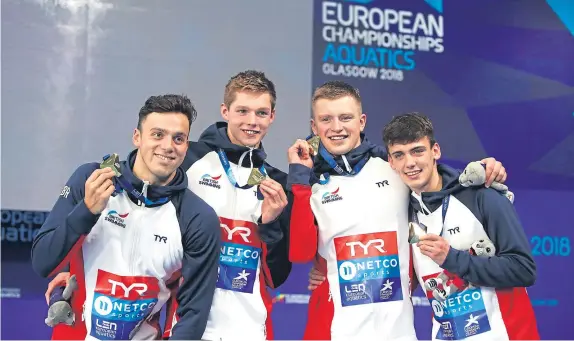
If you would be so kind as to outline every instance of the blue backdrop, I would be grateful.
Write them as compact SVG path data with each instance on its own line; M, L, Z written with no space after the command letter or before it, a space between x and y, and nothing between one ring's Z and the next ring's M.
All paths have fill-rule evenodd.
M568 287L574 282L571 241L574 236L574 227L568 213L574 202L574 82L574 9L572 0L538 1L485 0L476 1L392 0L315 1L312 87L336 79L348 81L360 89L367 118L367 137L380 143L382 126L395 114L411 111L421 111L433 119L445 162L458 167L488 155L501 160L509 172L508 184L516 195L515 205L531 243L538 268L538 281L528 292L535 307L542 339L573 339L574 334L568 324L574 315L574 296ZM2 210L2 339L47 339L51 332L43 323L46 311L43 295L47 283L32 272L29 260L30 237L43 221L46 213ZM275 304L273 315L277 339L297 339L302 337L307 311L307 275L310 265L296 265L286 284L273 293ZM431 310L420 290L414 298L418 336L422 339L430 338Z
M574 315L574 296L568 287L574 281L571 246L574 228L568 212L574 199L574 1L531 1L489 0L473 1L405 0L348 0L344 1L314 1L313 88L329 80L342 80L359 87L367 120L366 134L371 141L381 142L382 128L394 115L411 111L420 111L432 118L443 152L443 161L461 169L469 161L492 155L503 162L509 173L508 184L516 195L515 206L529 238L538 268L538 281L528 291L535 308L542 339L573 339L574 333L568 326ZM308 266L300 266L281 290L275 310L276 324L281 336L300 337L306 306L290 303L291 293L306 293L305 284ZM431 309L419 288L414 299L418 338L430 339ZM279 317L290 313L289 324Z

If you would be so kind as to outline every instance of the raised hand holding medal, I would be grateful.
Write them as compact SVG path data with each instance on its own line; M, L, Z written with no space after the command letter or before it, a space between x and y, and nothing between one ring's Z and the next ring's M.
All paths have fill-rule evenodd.
M298 139L288 150L288 160L289 164L300 164L309 168L313 168L313 156L317 154L319 144L320 140L314 138L314 137L308 140L313 144L317 144L316 145L317 150L313 149L309 142L304 140Z
M259 189L263 196L263 202L261 208L261 222L264 224L274 221L281 213L288 203L286 194L282 186L277 182L269 177L259 183Z

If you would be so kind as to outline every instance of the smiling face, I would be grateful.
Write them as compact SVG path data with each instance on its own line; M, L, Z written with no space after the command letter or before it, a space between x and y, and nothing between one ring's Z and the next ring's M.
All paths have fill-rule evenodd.
M389 162L391 166L400 176L403 182L413 191L418 194L438 189L433 188L437 183L438 172L436 164L441 155L440 146L436 142L431 146L429 138L425 137L415 142L402 144L396 143L388 146Z
M437 168L437 161L441 156L441 151L439 146L434 139L434 131L432 123L426 116L416 113L410 113L394 117L383 129L383 140L387 148L389 156L389 162L391 166L400 176L405 184L409 187L416 193L440 190L441 179Z
M320 137L322 145L326 148L328 152L334 155L343 155L357 147L361 144L361 133L364 129L366 124L366 116L362 111L361 99L358 90L349 84L341 81L331 81L322 85L315 89L312 102L313 117L311 121L311 126L314 134Z
M344 155L361 144L361 133L364 129L366 122L366 115L362 113L360 104L352 96L346 96L336 99L331 99L323 98L316 100L313 106L313 118L311 122L313 133L319 136L324 147L333 155Z
M228 107L225 103L221 105L221 115L228 124L227 133L232 143L243 146L254 147L258 147L261 141L266 134L275 117L275 110L272 109L272 103L270 93L259 93L242 91L235 93L235 98Z
M170 182L175 175L175 171L182 163L186 154L188 146L188 137L190 129L190 123L188 117L181 113L174 112L160 113L154 112L147 115L140 125L140 127L135 129L133 136L133 143L138 149L136 160L133 169L134 174L142 180L148 181L152 184L164 185Z
M224 101L221 105L221 114L223 118L228 124L227 133L231 142L237 145L257 148L266 134L275 117L275 113L276 93L274 84L267 78L263 72L252 70L248 70L239 73L230 79L225 88Z

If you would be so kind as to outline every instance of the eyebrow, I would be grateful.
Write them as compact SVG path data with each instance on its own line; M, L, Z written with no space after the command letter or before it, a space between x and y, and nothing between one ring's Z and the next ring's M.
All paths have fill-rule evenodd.
M322 113L324 114L319 113L318 116L334 116L349 115L353 115L353 113L349 112L344 112L342 113L334 114Z
M418 149L426 149L426 146L422 145L418 145L420 146L416 146L408 150L408 152L411 152ZM404 152L402 151L396 151L390 154L397 156L395 155L404 154Z
M268 107L261 107L254 110L259 111L269 111L272 109ZM250 108L246 106L242 106L240 105L236 107L239 109L250 109Z
M411 151L419 149L426 149L426 146L422 145L418 145L420 146L416 146L410 149L409 151Z
M165 129L156 127L149 129L153 131L158 131L164 133L168 133L170 132ZM187 136L187 134L183 132L176 132L172 135L183 136Z

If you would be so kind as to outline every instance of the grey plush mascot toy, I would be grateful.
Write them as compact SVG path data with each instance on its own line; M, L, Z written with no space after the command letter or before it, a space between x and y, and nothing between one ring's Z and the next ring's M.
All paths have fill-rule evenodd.
M67 325L73 325L75 322L75 315L70 304L70 301L73 293L78 287L77 281L75 275L72 275L68 280L63 292L61 287L54 290L50 298L50 304L48 312L48 316L45 320L45 322L48 326L53 327L58 324L63 323Z
M478 186L484 184L486 181L486 174L485 165L478 161L476 161L468 164L464 170L459 177L459 182L463 187ZM491 187L496 190L502 193L513 203L514 201L514 194L510 191L506 185L496 182L492 183Z
M436 277L427 279L424 284L426 290L432 292L433 297L440 302L444 302L450 295L469 289L475 288L476 286L464 280L457 275L445 270ZM482 239L472 243L469 253L474 256L483 257L491 257L495 256L495 246L489 239Z

